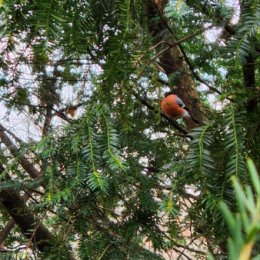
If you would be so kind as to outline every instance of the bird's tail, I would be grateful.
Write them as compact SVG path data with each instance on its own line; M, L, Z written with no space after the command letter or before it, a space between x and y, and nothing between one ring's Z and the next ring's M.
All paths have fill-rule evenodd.
M184 113L183 112L183 117L186 118L190 118L192 116L190 114L186 109Z

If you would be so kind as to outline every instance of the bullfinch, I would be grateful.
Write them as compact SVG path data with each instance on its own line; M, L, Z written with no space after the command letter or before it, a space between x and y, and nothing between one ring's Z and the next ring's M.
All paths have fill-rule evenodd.
M186 117L190 117L190 115L185 106L184 102L176 95L171 92L167 92L169 93L166 93L164 98L162 99L161 104L161 108L164 113L165 114L169 117L174 118L172 119L177 119Z

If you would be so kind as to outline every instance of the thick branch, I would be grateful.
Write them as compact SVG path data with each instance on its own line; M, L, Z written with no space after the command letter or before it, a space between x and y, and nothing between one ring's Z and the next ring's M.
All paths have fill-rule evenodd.
M39 178L41 174L40 173L29 161L27 158L20 154L19 155L19 151L15 144L14 144L5 132L5 128L0 123L0 138L1 140L10 151L12 155L16 158L18 158L22 166L29 175L33 178Z
M48 134L51 123L52 117L52 106L48 106L47 104L45 119L42 131L42 135L45 136Z
M8 236L11 231L15 226L15 221L12 219L10 219L6 225L0 232L0 246ZM22 198L25 203L29 199L30 195L33 192L28 192L24 194Z
M253 97L253 91L254 91L256 86L255 75L255 63L254 65L255 57L254 59L253 55L250 55L246 58L246 62L243 66L243 71L244 85L249 91L251 90L252 94L251 92L252 96L249 99L247 103L247 110L248 112L252 112L256 109L257 105L257 99L254 95Z
M37 247L39 251L44 252L48 252L53 246L53 242L55 242L55 238L44 226L35 216L35 215L26 205L24 199L20 196L18 192L11 190L5 190L0 192L0 199L2 204L14 221L19 227L24 236L28 239ZM74 260L74 257L69 255L68 251L67 253L68 259ZM0 172L4 171L3 165L0 165Z
M11 218L2 230L1 229L0 236L0 245L2 244L7 237L10 232L14 227L15 225L15 221L12 219Z

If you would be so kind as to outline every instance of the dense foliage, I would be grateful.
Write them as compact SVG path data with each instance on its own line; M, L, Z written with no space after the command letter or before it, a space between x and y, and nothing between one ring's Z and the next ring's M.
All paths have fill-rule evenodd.
M0 10L1 45L0 70L1 117L0 128L0 168L1 172L0 187L0 252L2 259L136 259L206 259L208 251L213 259L228 259L228 251L232 260L237 257L235 248L250 245L245 259L259 259L259 215L253 209L259 209L259 179L256 172L260 172L260 112L259 99L260 73L259 69L260 37L260 3L256 0L227 1L105 0L94 1L50 0L4 0ZM160 112L160 101L166 91L175 90L188 106L197 123L171 119ZM235 192L243 191L237 180L247 187L243 199L235 196L231 179L235 179ZM251 165L250 176L246 167L247 156L255 162L256 169ZM227 249L227 238L231 235L233 239ZM240 240L233 234L238 226ZM256 196L255 203L246 208L245 202L252 203Z

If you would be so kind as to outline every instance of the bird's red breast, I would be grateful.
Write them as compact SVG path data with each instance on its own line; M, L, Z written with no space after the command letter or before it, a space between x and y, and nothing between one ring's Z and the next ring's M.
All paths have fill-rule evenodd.
M188 112L178 104L176 100L177 96L174 94L170 94L163 98L163 99L161 102L161 106L162 110L167 116L175 118L180 118L184 116Z

